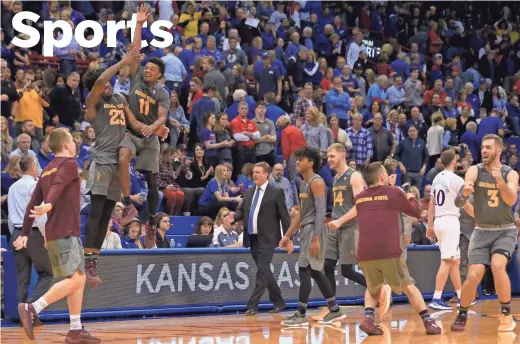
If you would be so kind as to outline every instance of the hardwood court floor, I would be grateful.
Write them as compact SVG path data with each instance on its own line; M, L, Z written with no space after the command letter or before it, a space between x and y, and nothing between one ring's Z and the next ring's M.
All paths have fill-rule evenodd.
M287 329L280 326L280 321L292 312L287 312L280 315L261 314L254 317L246 317L242 315L225 315L119 321L86 323L86 328L102 339L104 343L169 344L253 344L261 343L274 344L355 344L359 343L370 344L471 344L479 343L484 344L498 343L505 344L520 344L520 314L515 314L519 326L515 333L497 334L499 304L496 300L478 302L470 312L469 320L465 333L452 333L449 329L456 311L443 311L432 313L444 330L441 336L426 336L420 319L409 304L393 305L390 314L383 319L384 336L368 337L358 328L363 316L363 307L352 307L346 308L349 317L338 326L313 326L302 329ZM32 343L63 343L69 325L49 325L36 330L36 340ZM7 328L2 330L0 343L13 344L30 343L21 328ZM512 310L520 313L520 299L512 301ZM315 314L318 310L310 310L309 315Z

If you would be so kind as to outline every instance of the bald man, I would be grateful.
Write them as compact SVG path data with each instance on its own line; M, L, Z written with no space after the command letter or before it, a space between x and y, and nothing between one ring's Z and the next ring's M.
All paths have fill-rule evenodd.
M275 164L273 168L269 179L269 183L273 186L282 189L284 192L286 205L289 212L293 206L298 205L298 200L296 186L295 184L290 182L284 175L284 168L282 164Z
M38 165L38 176L41 174L42 170L40 166L36 155L34 151L30 149L31 145L31 137L26 134L22 134L17 137L18 146L15 150L10 153L9 157L18 156L22 157L25 156L30 156L35 158Z

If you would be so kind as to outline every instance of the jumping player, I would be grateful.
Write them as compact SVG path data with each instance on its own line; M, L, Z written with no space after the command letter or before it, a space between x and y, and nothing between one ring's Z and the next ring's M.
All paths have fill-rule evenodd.
M70 329L65 339L66 343L97 343L102 342L97 338L91 336L82 326L80 317L85 283L83 246L80 237L80 181L76 159L76 146L70 133L64 129L55 129L49 135L49 146L55 157L42 173L33 193L25 215L21 236L13 243L16 249L27 248L28 235L33 225L34 218L47 214L46 231L47 248L53 271L54 279L64 278L52 286L47 293L31 304L23 303L18 304L18 312L25 331L30 340L34 340L33 321L38 314L48 306L66 297L69 309L70 319Z
M98 256L106 234L106 228L110 220L115 204L121 197L121 191L118 153L119 145L126 132L127 123L135 131L140 132L146 126L136 120L128 105L125 96L121 94L113 93L110 83L111 78L116 75L121 67L140 60L141 56L136 49L131 49L121 61L104 71L100 70L87 73L85 77L85 86L89 92L86 101L86 111L87 119L94 128L96 135L96 144L93 146L89 169L89 175L86 190L91 196L91 210L86 223L86 236L84 252L85 256L85 270L88 284L95 287L102 282L97 273Z
M356 263L356 250L358 238L357 217L345 223L337 230L328 229L327 243L325 254L324 272L330 283L334 294L336 293L336 284L335 273L336 263L340 262L342 276L362 286L366 287L366 281L364 276L353 269ZM329 167L337 173L334 179L333 190L333 197L332 220L336 220L349 211L354 205L354 197L363 190L364 184L362 176L354 169L348 167L346 163L346 153L344 145L336 143L330 146L327 151L327 156ZM323 319L328 313L328 308L325 306L320 314L312 317L312 319L318 321Z
M322 271L325 259L327 232L325 227L326 205L326 189L324 181L317 173L321 159L318 151L308 147L298 149L295 153L297 172L301 174L304 180L300 190L301 206L300 214L292 219L290 228L280 242L280 248L287 249L293 234L300 228L299 276L300 281L299 301L296 312L280 324L291 327L308 326L306 315L307 303L311 292L312 284L311 277L315 281L328 304L329 313L322 319L321 324L329 324L345 318L338 305L329 281Z
M136 157L135 169L144 174L147 182L148 190L147 198L149 218L145 240L145 248L154 248L156 236L155 231L156 227L155 216L157 210L158 194L157 180L159 169L160 142L158 136L154 133L159 133L165 124L170 102L170 98L167 91L159 82L166 70L163 61L158 58L150 58L142 71L139 64L136 60L130 66L131 86L129 96L129 106L138 121L147 125L140 131L130 129L132 133L127 133L120 144L119 157L121 186L125 208L123 216L123 223L132 218L135 213L135 208L131 205L130 196L130 178L129 167L131 158ZM137 14L137 22L134 39L135 48L139 51L141 47L141 32L143 24L147 20L148 6L142 5Z
M481 152L483 163L470 167L465 176L465 184L458 194L456 202L457 207L462 206L470 195L474 194L473 205L476 226L470 240L468 257L469 261L469 268L468 275L463 285L459 313L451 327L452 331L463 331L466 325L468 309L485 272L486 266L491 265L496 289L501 306L500 323L498 327L498 332L509 332L515 330L516 324L510 312L511 284L506 270L506 266L511 258L514 250L518 235L512 212L512 207L517 201L518 184L519 178L518 173L500 162L500 157L503 150L503 143L498 135L486 135L482 140Z
M400 256L402 252L400 243L399 224L400 213L417 218L420 214L420 207L413 194L409 193L405 195L403 191L397 188L388 186L388 174L380 162L372 163L366 168L364 177L369 187L355 197L355 206L346 214L339 219L328 224L330 228L337 229L345 222L358 216L359 238L357 250L357 260L366 278L367 284L367 289L365 293L365 319L359 328L369 335L383 335L383 329L375 323L374 310L379 299L388 300L384 303L389 305L391 290L398 294L405 293L413 306L422 318L427 335L440 334L441 330L430 316L428 312L421 293L415 285L406 281Z

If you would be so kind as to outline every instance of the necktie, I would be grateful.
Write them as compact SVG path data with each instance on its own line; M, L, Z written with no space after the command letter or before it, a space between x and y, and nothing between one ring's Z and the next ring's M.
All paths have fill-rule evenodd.
M258 201L261 188L257 188L255 194L250 210L249 214L248 223L248 232L249 234L253 234L253 219L255 210L257 206Z

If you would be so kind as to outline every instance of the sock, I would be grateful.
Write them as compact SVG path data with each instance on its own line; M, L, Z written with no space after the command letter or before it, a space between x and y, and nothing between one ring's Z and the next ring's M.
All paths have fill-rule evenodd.
M430 315L427 310L424 310L419 313L419 314L421 317L423 321L425 321L431 319Z
M131 201L130 197L123 197L123 199L122 203L126 206L127 206L131 205Z
M467 316L468 311L468 307L462 307L462 305L459 309L459 314L461 315L465 315Z
M334 297L330 297L332 298L326 299L328 308L330 312L335 312L339 311L339 307L336 301L336 298Z
M442 291L437 291L437 289L434 293L433 299L438 300L436 299L441 299L442 297Z
M81 330L82 328L81 320L81 316L79 315L70 315L70 330Z
M506 302L508 303L501 303L501 311L502 315L507 316L511 315L510 314L510 302Z
M374 319L375 317L375 313L374 315L375 311L374 308L368 307L366 307L365 310L365 317L368 318Z
M306 314L307 304L305 303L299 302L297 308L297 312L298 312L303 316L307 315Z
M33 306L36 312L36 314L38 314L48 306L47 302L46 301L43 297L40 297L39 299L32 303Z
M456 290L456 293L459 300L461 299L461 290Z

